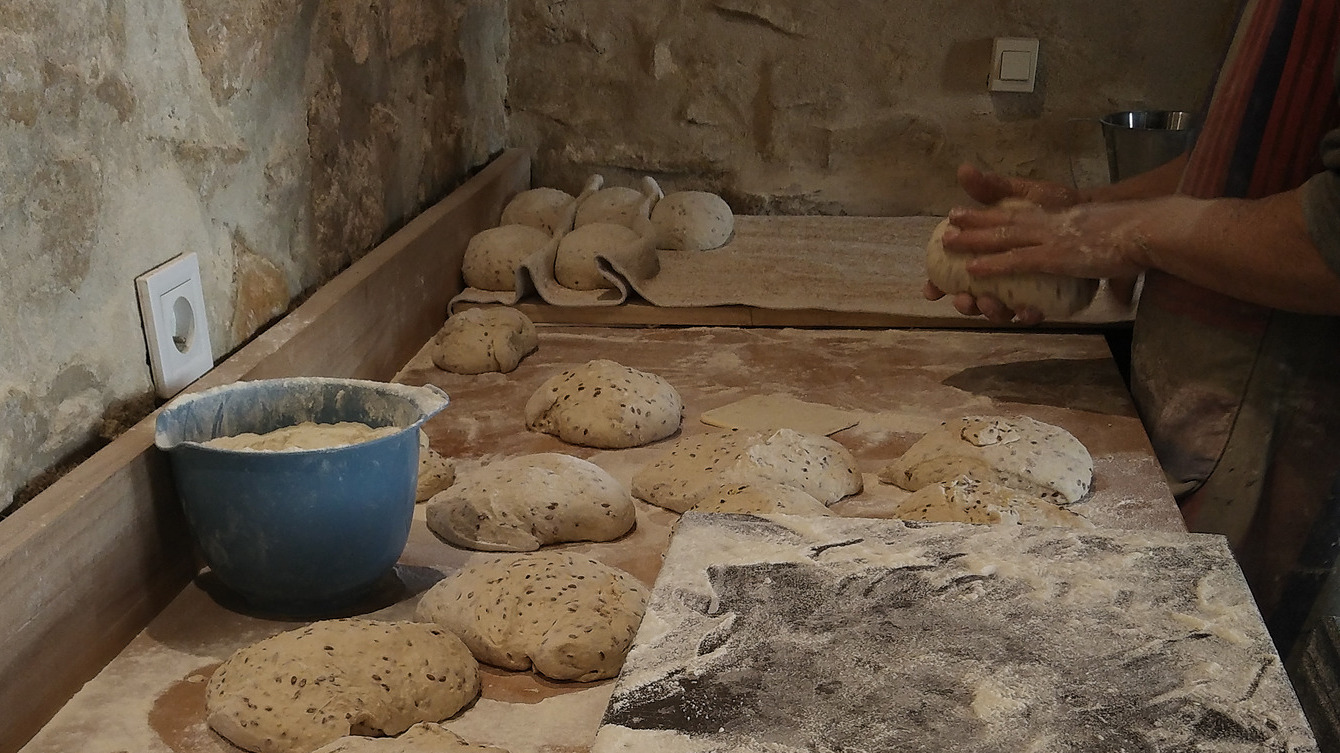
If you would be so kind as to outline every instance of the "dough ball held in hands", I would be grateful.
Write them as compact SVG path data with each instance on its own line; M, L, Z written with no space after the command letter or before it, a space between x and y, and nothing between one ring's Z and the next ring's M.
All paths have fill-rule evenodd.
M714 249L724 245L730 240L734 230L734 216L728 204L717 194L700 191L681 191L670 193L658 202L651 213L651 222L657 233L657 248L674 250L701 251Z
M950 481L929 484L912 493L895 508L891 516L898 519L931 522L952 522L982 524L1005 524L1083 528L1092 528L1090 521L1046 498L1028 494L988 481L978 481L965 476L959 476Z
M571 208L576 199L568 193L559 189L547 187L539 187L522 191L510 200L502 211L500 225L525 225L539 229L552 236L558 232L566 232L571 229Z
M454 733L439 724L419 723L397 737L385 738L373 738L358 736L343 737L319 748L312 753L509 753L497 747L471 745Z
M439 492L451 486L455 478L455 466L453 461L441 455L431 448L427 433L420 428L419 463L416 490L416 502L424 502Z
M506 459L461 473L459 481L430 501L426 511L428 528L451 544L466 548L487 551L533 551L545 545L581 541L609 541L624 535L634 526L636 518L632 498L626 489L604 469L586 460L559 453L541 453Z
M602 274L597 262L598 258L616 255L641 242L641 236L628 226L603 222L582 225L566 235L560 240L555 258L554 278L559 284L570 289L585 290L616 289L616 285Z
M661 376L636 370L609 360L597 359L555 375L546 380L527 401L525 413L527 428L554 435L571 444L607 449L618 449L640 446L670 436L681 426L684 404L678 392Z
M478 661L509 670L532 669L552 679L588 682L612 677L618 674L646 608L648 590L629 574L591 559L556 551L491 558L474 564L438 583L423 596L418 607L418 618L432 621L460 636Z
M970 416L945 423L925 435L896 460L879 472L880 480L913 492L934 483L952 481L960 475L979 481L988 481L1033 495L1053 499L1062 504L1077 502L1089 493L1093 480L1093 463L1090 454L1080 441L1064 429L1026 417Z
M207 724L237 746L259 753L305 753L347 735L397 735L417 722L436 722L452 717L479 694L478 664L460 638L439 626L418 622L389 622L349 619L322 621L269 638L237 651L217 668L206 689Z
M506 373L515 369L524 357L538 348L537 330L529 318L517 310L507 307L470 308L450 316L430 344L430 354L435 365L444 370L459 374L476 374L494 372Z
M510 224L484 230L472 237L463 255L462 276L467 285L476 289L492 291L516 291L516 272L525 261L544 249L553 239L545 231L526 225Z

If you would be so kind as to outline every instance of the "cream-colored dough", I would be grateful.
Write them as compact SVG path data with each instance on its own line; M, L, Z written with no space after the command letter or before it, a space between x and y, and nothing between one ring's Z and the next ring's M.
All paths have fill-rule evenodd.
M472 237L467 245L462 264L462 277L467 285L476 289L492 291L514 291L516 287L516 272L523 262L542 250L552 241L552 237L544 231L527 225L509 224L484 230Z
M728 204L717 194L700 191L680 191L670 193L660 200L652 210L650 218L657 234L657 248L674 250L701 251L714 249L725 245L734 233L734 216Z
M827 507L802 489L773 481L760 479L750 482L731 482L706 491L690 509L695 512L720 513L815 515L831 515Z
M704 412L700 418L703 423L723 428L750 431L762 431L786 428L802 433L829 435L858 424L859 416L855 413L827 405L803 401L788 395L775 393L766 395L752 395L729 404Z
M554 435L571 444L610 449L640 446L669 436L679 429L682 420L683 402L677 391L662 377L630 368L606 359L597 359L557 374L545 381L527 401L524 414L528 428Z
M581 201L575 214L574 229L590 224L600 223L633 226L636 219L646 211L644 207L648 197L645 192L629 187L616 186L598 189Z
M580 290L617 289L617 285L602 274L597 263L597 257L616 256L640 242L640 236L628 226L603 222L595 222L582 225L566 235L560 240L556 254L554 272L555 280L564 287Z
M1064 429L1026 417L970 416L945 423L922 437L898 459L881 470L879 477L883 481L914 492L930 484L951 481L962 474L979 481L989 481L1033 495L1054 498L1067 503L1077 502L1089 492L1093 479L1093 464L1090 454L1080 441Z
M1084 528L1094 527L1087 519L1059 505L1052 499L1029 495L990 481L978 481L965 476L959 476L952 480L928 485L911 494L894 509L890 517L906 520L984 524L1012 524Z
M629 574L591 559L560 552L539 552L477 560L469 567L444 579L424 594L418 606L418 617L438 624L459 635L480 662L516 671L532 668L553 679L589 682L617 675L647 606L648 590Z
M415 498L417 502L423 502L452 485L455 478L455 466L453 461L443 456L431 448L428 434L421 429L419 433L419 464Z
M417 722L437 722L453 716L480 693L477 663L464 643L447 629L423 622L386 622L358 619L322 621L268 638L238 651L216 669L206 689L207 724L234 744L257 753L304 753L348 735L397 735Z
M513 308L500 306L495 307L466 309L449 317L430 343L429 352L435 365L444 370L459 374L506 373L515 369L524 357L538 348L538 336L535 326L528 317Z
M201 444L214 448L241 451L278 451L323 449L353 445L390 435L400 431L401 427L391 426L375 428L359 422L316 423L312 422L303 422L292 426L282 427L262 434L246 433L210 439Z
M503 208L499 225L519 224L537 228L550 235L570 230L571 215L570 208L576 198L559 189L547 187L540 187L520 192Z
M456 483L432 499L427 506L427 526L450 544L483 551L532 551L549 544L582 541L610 541L627 533L635 524L635 510L631 496L625 488L605 470L588 461L560 453L540 453L501 460L463 473Z

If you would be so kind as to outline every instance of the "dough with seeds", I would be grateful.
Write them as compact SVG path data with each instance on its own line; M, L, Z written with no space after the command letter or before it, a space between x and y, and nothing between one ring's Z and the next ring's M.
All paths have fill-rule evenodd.
M430 343L429 350L432 360L437 367L453 373L469 375L496 372L505 373L513 371L524 357L538 348L538 335L535 326L527 316L513 308L499 306L467 309L450 316Z
M431 448L427 433L420 428L419 437L419 464L415 498L417 502L423 502L452 485L455 478L455 466L453 461L443 456Z
M524 411L528 428L553 435L571 444L608 449L637 447L669 436L680 428L684 408L682 399L673 386L660 376L631 368L606 359L598 359L554 375L544 382L528 400Z
M500 225L518 224L537 228L552 236L557 232L566 232L571 229L571 206L576 199L568 193L559 189L547 187L539 187L522 191L510 200L502 211Z
M487 551L532 551L549 544L583 541L611 541L630 531L636 520L632 498L626 489L604 469L588 461L560 453L540 453L506 459L463 472L457 482L431 500L426 510L428 528L448 542L466 548Z
M471 238L464 253L462 264L462 277L467 285L476 289L492 291L514 291L516 287L516 272L523 262L543 250L552 240L551 236L542 230L527 225L509 224L483 230Z
M925 486L910 495L893 510L890 517L906 520L933 522L952 522L982 524L1005 524L1084 528L1093 528L1092 523L1086 518L1059 505L1052 499L1027 494L996 483L960 476L948 482L939 482Z
M604 222L582 225L566 235L560 240L555 258L554 277L559 284L570 289L585 290L616 289L617 285L602 274L597 263L597 257L617 256L641 242L641 237L628 226Z
M683 438L656 460L639 470L632 479L632 491L635 497L676 512L685 512L724 484L733 483L742 484L769 481L799 489L826 506L863 489L863 479L849 450L831 438L783 429L771 432L714 434Z
M648 199L647 194L634 188L615 186L596 190L581 201L577 208L573 229L596 223L604 223L622 225L631 227L639 216L643 216L644 204Z
M237 746L259 753L304 753L348 735L397 735L418 722L438 722L456 714L480 693L478 665L461 639L443 627L421 622L389 622L359 619L321 621L280 634L239 650L217 668L206 689L207 724Z
M962 475L974 480L992 482L1032 495L1056 500L1060 504L1075 503L1089 493L1093 479L1093 463L1090 454L1080 441L1064 429L1026 417L970 416L945 423L922 437L900 457L879 472L880 480L911 491L936 483L952 481Z
M441 725L433 723L418 723L397 737L385 737L377 738L357 736L344 737L321 747L312 753L508 753L497 747L473 745Z
M714 249L725 245L734 233L734 216L728 204L718 194L701 191L679 191L668 194L656 204L651 213L650 219L657 232L657 248L674 250L701 251Z
M808 493L796 487L768 480L757 480L750 482L731 482L706 491L690 510L697 512L718 513L814 515L831 515L828 508Z
M617 675L646 609L648 590L630 574L588 558L557 551L495 557L477 562L438 583L423 596L418 607L419 619L430 620L460 636L479 661L508 670L532 669L553 679L589 682Z

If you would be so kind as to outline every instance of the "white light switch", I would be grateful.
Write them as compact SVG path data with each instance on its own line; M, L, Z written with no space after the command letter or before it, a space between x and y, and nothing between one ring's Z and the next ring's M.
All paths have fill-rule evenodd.
M1038 39L1026 38L1003 37L995 39L989 90L1005 92L1034 92L1038 58L1039 44Z

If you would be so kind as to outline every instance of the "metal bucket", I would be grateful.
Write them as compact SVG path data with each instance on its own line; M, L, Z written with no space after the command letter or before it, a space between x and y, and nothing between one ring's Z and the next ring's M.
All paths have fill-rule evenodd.
M1165 164L1189 149L1194 138L1196 130L1194 114L1184 111L1123 111L1109 114L1100 119L1105 141L1111 182L1117 182Z

